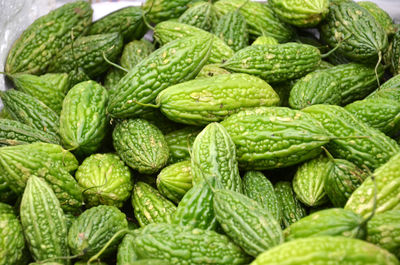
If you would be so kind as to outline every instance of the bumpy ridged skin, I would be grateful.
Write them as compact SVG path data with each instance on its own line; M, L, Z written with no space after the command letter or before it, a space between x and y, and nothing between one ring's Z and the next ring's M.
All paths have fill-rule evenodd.
M213 192L207 181L203 180L192 187L183 197L179 203L177 209L172 218L172 223L182 226L188 226L201 229L208 230L215 230L218 224L215 215L213 205ZM214 178L208 180L212 185L216 185Z
M396 30L393 24L393 20L387 12L382 9L375 3L371 1L358 1L357 4L366 9L376 20L384 29L386 32L387 36L394 34Z
M147 15L151 22L157 24L162 21L177 18L188 8L188 4L193 0L173 0L175 1L167 0L146 0L145 4L144 4L143 8L146 12L150 12Z
M158 172L167 162L169 155L169 151L167 143L161 131L156 127L145 120L141 119L131 119L129 120L125 120L117 124L112 135L114 147L117 153L126 164L132 168L142 173L150 174Z
M292 224L296 222L306 216L306 211L297 198L293 190L290 182L285 181L281 181L276 183L274 187L276 195L280 204L283 217L281 221L282 227L288 227Z
M164 44L172 41L178 39L197 36L203 39L213 38L212 46L208 63L220 63L226 60L232 56L234 52L225 42L220 39L213 34L193 26L182 23L171 21L166 21L156 25L154 33L155 38L161 43Z
M100 205L89 209L82 213L73 223L68 232L68 244L73 255L84 254L83 257L88 258L96 254L117 232L128 228L128 225L125 214L123 213L117 208L113 206ZM115 239L105 253L109 253L116 249L119 241Z
M396 210L400 208L400 202L399 198L400 190L400 154L396 154L386 163L374 171L373 174L377 188L376 213L382 213L391 210ZM368 177L352 194L346 204L345 208L353 211L365 217L369 216L373 211L375 189L375 185L371 177Z
M145 226L151 223L171 223L172 215L176 210L176 206L171 202L162 196L157 190L153 188L149 185L143 182L137 182L134 187L132 198L132 205L134 209L134 213L136 218L141 226Z
M51 109L42 102L34 97L30 95L23 92L11 89L0 93L1 98L4 106L14 119L42 131L56 135L58 135L59 131L59 116Z
M246 74L229 74L225 75L220 75L203 79L197 79L178 84L170 87L164 90L157 96L156 103L160 105L161 112L170 119L176 122L192 125L206 125L211 122L217 122L223 120L225 117L244 109L262 106L274 106L278 105L280 100L277 94L268 83L257 77Z
M321 156L305 162L305 163L298 167L298 168L293 179L293 189L296 194L298 199L306 205L312 207L318 206L324 204L328 199L324 190L324 184L327 173L329 163L329 159L321 155Z
M27 72L33 74L39 74L44 73L51 59L66 45L71 42L71 31L77 37L83 33L91 23L92 17L92 10L89 3L84 1L77 1L75 2L66 4L52 11L46 15L39 18L26 29L13 45L8 55L5 68L6 72L11 74L21 72Z
M0 112L0 119L8 119L12 120L13 118L9 112L4 108L2 108L2 110Z
M354 102L346 106L345 109L351 113L359 119L373 128L377 129L390 136L396 135L400 130L400 102L396 100L387 99L377 97L379 98L370 98Z
M0 203L0 265L18 265L22 257L25 246L24 238L21 224L17 218L12 207L4 203Z
M279 44L277 40L273 37L269 36L260 36L251 44L254 45L277 45Z
M327 143L330 138L319 122L314 119L308 114L302 113L298 111L283 107L261 107L242 111L227 118L221 123L227 130L236 146L237 152L237 159L241 167L253 170L261 170L284 167L296 164L315 157L321 152L321 146Z
M222 16L219 20L214 33L216 35L235 51L235 52L248 46L249 40L247 25L246 21L244 17L239 10L235 10L237 11L232 11Z
M143 10L139 7L133 6L123 8L113 12L98 20L93 23L88 30L87 35L103 34L106 33L118 32L123 36L124 42L128 42L134 39L139 39L143 37L147 30L147 28L144 23L143 18L144 14Z
M57 54L49 65L48 71L58 73L62 72L69 73L74 70L81 69L88 77L93 78L107 71L109 64L104 60L103 53L108 60L115 61L122 50L123 46L123 40L121 34L117 32L113 33L110 33L86 36L76 39L72 44L68 45Z
M41 142L52 143L56 144L60 142L59 138L53 135L37 129L30 126L22 123L18 121L6 119L0 119L0 146L11 145L16 145L32 143L37 142Z
M215 25L218 21L216 13L214 8L211 2L199 2L194 4L194 5L190 7L179 17L178 22L183 23L197 27L206 31L211 31L211 29L215 27Z
M208 59L211 47L212 38L206 38L195 37L180 39L163 46L143 60L127 73L114 88L110 90L110 101L107 110L109 115L113 117L122 118L136 116L144 112L146 108L141 105L135 103L135 101L143 103L152 103L160 92L169 86L192 79L196 76Z
M114 68L114 67L110 69L109 70L105 76L104 80L103 81L103 86L107 89L109 90L116 86L121 79L125 76L126 72L117 68Z
M240 10L246 20L249 30L249 34L257 36L261 35L264 33L269 36L276 38L280 42L287 42L292 38L293 34L293 29L288 25L281 21L278 17L273 11L269 4L265 3L261 3L255 2L250 1L246 3L247 0L221 0L213 4L218 14L223 15L229 12L235 11L237 8L241 7Z
M18 147L14 147L0 148L1 152L6 152L10 151L15 152L21 156L21 159L25 157L28 161L30 159L26 157L26 154L40 153L42 160L50 159L58 163L66 170L70 172L74 171L78 168L79 164L77 160L73 154L66 150L61 146L57 144L52 144L39 142L35 143L20 145Z
M140 230L134 241L134 246L140 259L144 259L148 258L159 259L178 265L201 264L225 264L230 265L247 264L250 259L240 248L231 242L228 238L213 231L209 231L188 227L170 224L150 224Z
M109 153L107 154L95 154L85 159L79 167L74 176L84 191L85 189L84 196L89 206L96 206L100 204L122 207L123 202L129 198L132 189L131 178L131 174L129 169L120 159L117 155Z
M165 135L165 139L168 145L170 153L168 163L171 164L182 161L186 160L190 160L189 148L191 148L196 137L200 132L202 128L192 126L188 126L171 132Z
M328 12L329 0L308 0L304 1L294 0L273 0L269 2L271 7L275 13L279 16L279 18L288 23L300 27L312 27L317 25L324 19Z
M374 98L382 98L394 100L400 102L400 75L396 75L381 85L380 89L377 90L370 94L367 98L367 99Z
M20 212L21 223L30 251L36 262L52 258L69 256L67 240L67 231L66 220L63 211L57 198L50 186L42 179L35 176L31 176L28 181L21 201ZM68 260L56 259L54 261L64 264L70 264Z
M161 170L157 177L157 188L162 195L174 202L178 203L185 194L192 186L191 161L189 160L178 162L168 166Z
M193 183L195 185L206 178L213 176L220 182L225 189L233 190L238 192L242 192L242 183L236 159L236 150L235 145L225 128L220 123L211 123L204 128L196 138L192 148L191 163Z
M292 224L283 231L286 241L291 241L299 238L303 238L323 236L340 236L358 238L362 239L366 233L365 227L362 227L363 222L363 218L357 214L351 211L340 208L332 208L329 209L318 211L307 216Z
M171 263L164 261L166 260L154 259L141 259L141 260L133 262L130 262L129 265L171 265Z
M296 82L290 93L289 103L292 108L301 109L311 105L320 104L345 105L356 100L362 99L378 87L376 79L375 69L372 67L367 67L360 64L352 63L335 66L324 70L313 72L305 76ZM378 76L381 77L384 71L381 67L378 71Z
M120 60L121 66L129 70L132 69L139 63L153 52L155 48L153 44L147 40L143 39L141 40L135 40L125 45Z
M196 78L206 78L219 75L230 74L230 72L224 69L219 67L219 65L215 64L208 64L204 66L199 73Z
M135 236L131 234L127 233L124 237L118 247L117 257L117 261L116 265L126 265L131 264L138 259L137 255L134 249L134 242Z
M384 30L375 19L368 11L352 1L348 1L336 4L332 3L329 8L329 12L324 23L321 27L321 37L332 49L340 44L338 51L346 57L351 60L359 62L367 62L375 65L378 60L379 53L383 54L388 49L388 39Z
M327 195L332 203L335 207L344 207L348 199L351 195L361 184L368 176L368 173L364 171L352 163L346 160L340 159L335 159L329 163L327 175L325 179L324 189Z
M295 240L280 245L260 255L251 265L334 265L355 265L359 264L368 265L398 265L399 261L391 254L385 250L367 242L351 238L337 237L321 236Z
M371 169L375 169L388 161L392 156L400 151L400 148L395 141L376 129L370 127L356 118L356 117L342 107L330 105L313 105L302 110L321 122L325 129L333 137L345 137L342 139L332 139L326 147L334 157L348 160L361 168L365 166ZM351 138L345 139L347 137Z
M321 59L319 50L315 47L310 45L294 43L284 43L286 44L272 45L258 45L250 46L241 50L236 53L221 66L230 71L251 74L260 77L268 82L280 82L301 77L314 70L315 70Z
M94 81L87 81L77 84L69 91L64 100L60 118L60 134L65 147L74 149L79 154L90 154L96 151L99 147L106 133L107 124L106 107L108 100L108 93L106 89Z
M391 56L390 60L391 66L391 70L394 76L395 76L400 74L400 31L397 31L393 38L392 45Z
M257 202L249 198L242 194L228 190L216 190L214 193L213 205L216 217L221 226L227 235L248 254L254 257L271 248L282 243L284 239L283 237L282 230L279 223L268 210L264 208Z
M54 191L64 210L69 211L73 211L82 205L82 193L75 179L68 173L67 168L72 168L73 164L78 165L76 160L70 153L49 153L48 147L38 151L39 144L43 145L43 143L34 143L34 144L5 147L0 148L0 171L2 176L7 181L8 185L14 192L18 194L22 193L26 185L27 180L32 176L44 178ZM64 160L66 164L62 164Z
M68 74L47 74L40 76L33 75L29 74L15 74L10 76L16 88L17 89L30 95L37 98L57 113L60 113L62 107L62 103L66 92L69 88L69 79Z
M380 90L388 89L393 88L391 89L400 88L400 76L396 75L397 76L394 76L387 81L381 85Z
M262 172L258 171L247 171L243 178L243 194L252 199L258 202L261 206L269 211L280 224L282 217L281 207L279 203L273 186L271 182L266 178Z
M368 223L367 228L368 234L366 240L389 251L395 255L399 258L400 256L400 211L398 210L387 211L387 212L375 215Z

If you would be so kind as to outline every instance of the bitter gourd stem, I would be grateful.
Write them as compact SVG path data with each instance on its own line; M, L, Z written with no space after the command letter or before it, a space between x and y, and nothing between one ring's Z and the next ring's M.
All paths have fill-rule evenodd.
M125 72L129 72L129 70L117 64L110 61L106 56L104 50L102 54L104 59L108 64L109 64L115 67L116 68L121 70Z

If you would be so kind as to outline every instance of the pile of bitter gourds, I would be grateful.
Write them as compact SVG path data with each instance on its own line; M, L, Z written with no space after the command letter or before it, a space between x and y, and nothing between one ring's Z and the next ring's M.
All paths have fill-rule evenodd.
M177 265L183 264L321 265L399 265L400 249L400 128L400 30L389 15L372 2L344 0L270 0L266 3L238 0L201 1L183 0L148 0L143 6L122 8L92 23L91 5L83 0L65 4L33 22L14 43L8 54L4 74L13 88L0 93L4 107L0 114L0 265L41 264ZM153 37L144 34L153 29Z

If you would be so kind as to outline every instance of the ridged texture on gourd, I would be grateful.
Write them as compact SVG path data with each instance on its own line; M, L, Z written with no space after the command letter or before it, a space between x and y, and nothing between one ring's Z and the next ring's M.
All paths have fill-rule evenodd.
M387 135L392 136L396 135L400 130L400 101L384 98L378 97L376 98L368 98L363 100L357 101L345 106L345 109L351 113L359 119L373 128L377 129L381 131Z
M324 190L324 184L327 174L329 163L329 159L322 155L318 157L308 161L299 166L297 170L293 179L293 189L296 194L298 199L306 205L312 207L318 206L323 204L327 202L328 198Z
M290 182L285 181L281 181L276 183L274 187L276 195L280 205L282 214L282 221L281 223L283 228L288 227L292 224L296 222L306 216L306 211L304 207L297 198L293 190Z
M143 10L139 7L135 6L130 6L118 10L111 13L94 22L89 28L87 34L88 35L102 34L115 32L119 32L122 36L125 43L135 39L139 39L143 37L147 30L147 28L144 23L143 16L145 15Z
M354 164L346 160L340 159L335 159L329 163L328 167L328 171L325 179L324 188L325 191L330 200L335 207L344 207L348 199L351 195L361 184L368 176L367 172L361 169Z
M70 87L69 77L67 73L55 74L47 74L40 76L33 75L29 74L22 74L15 74L10 76L15 86L15 88L32 96L37 98L57 113L61 113L60 112L62 108L62 103L66 93Z
M400 256L400 210L387 211L387 212L375 215L368 223L367 228L368 234L366 240L389 251L395 255L399 258Z
M196 3L191 6L179 17L178 22L186 24L197 27L206 31L211 31L215 27L218 20L214 7L211 2L200 2L202 1Z
M228 190L217 190L214 192L213 205L216 217L222 228L227 235L248 254L254 257L271 248L282 243L284 239L279 222L275 219L271 213L257 202L249 198L242 194Z
M220 123L211 123L205 127L202 131L196 138L193 144L192 150L191 161L193 184L195 185L206 178L214 176L222 185L226 189L242 192L242 181L239 173L238 164L236 158L236 150L235 145L225 128Z
M239 10L235 10L227 13L220 18L214 32L215 36L216 35L226 43L235 52L248 46L249 40L247 25L246 21L244 17Z
M88 258L94 255L118 232L122 230L127 229L128 225L125 214L123 213L117 208L113 206L100 205L89 209L85 211L76 219L74 221L68 232L68 245L73 255L82 254L84 258ZM104 253L104 255L111 252L117 248L119 240L115 239Z
M137 255L134 249L134 243L135 237L133 234L127 233L122 240L118 247L117 257L117 261L116 265L124 265L131 264L138 259Z
M1 91L0 96L5 108L11 115L14 119L42 131L53 134L58 137L60 123L58 114L56 113L42 102L34 97L30 95L23 92L12 89L2 92Z
M215 215L213 205L213 192L210 186L210 184L214 186L218 184L215 183L215 177L207 181L203 180L200 182L195 184L183 197L179 203L176 211L173 215L172 222L174 224L207 230L215 230L218 224Z
M300 27L312 27L317 25L324 19L328 12L329 0L308 0L304 1L300 0L273 0L269 2L273 10L278 16L279 18L288 23Z
M318 48L307 44L291 43L284 43L286 44L272 45L256 45L247 47L237 52L222 65L222 67L230 71L251 74L260 77L268 82L279 82L299 78L314 70L315 70L321 59L320 53Z
M86 81L76 85L69 91L64 100L60 118L60 132L64 145L68 148L74 149L78 154L90 154L96 151L99 147L106 133L107 124L106 107L108 100L108 93L106 89L94 81Z
M176 206L171 202L165 198L155 189L149 185L143 182L137 182L134 186L132 198L132 205L134 209L134 213L137 221L139 222L140 226L145 226L151 223L171 223L172 215L176 210Z
M329 8L329 12L320 30L322 40L327 43L330 47L335 48L340 43L338 50L338 52L353 61L370 63L376 65L380 53L381 57L388 47L388 39L384 29L378 23L372 15L368 11L352 1L346 1L341 3L332 3Z
M22 34L14 43L8 55L5 68L5 72L13 74L14 73L25 72L33 74L39 74L44 73L51 60L64 46L71 42L71 31L77 37L86 31L92 20L92 10L89 3L85 1L77 1L75 2L66 4L56 9L34 21Z
M89 206L95 206L100 204L116 206L117 207L122 207L123 202L127 200L131 194L132 187L131 180L131 174L129 169L120 159L116 154L107 153L105 154L95 154L85 159L79 167L75 174L75 177L84 191L84 197L87 202Z
M133 68L139 63L153 52L155 48L153 43L152 43L147 40L143 39L141 40L135 40L125 45L120 59L121 66L129 70Z
M161 170L157 177L157 188L161 194L175 203L179 203L179 202L185 194L192 186L191 162L189 159L184 161L178 162L170 165Z
M3 203L0 203L0 265L18 265L23 255L23 252L25 248L25 244L23 232L21 224L16 215L13 208L7 204Z
M275 38L280 42L286 42L290 40L294 34L294 30L288 25L280 20L276 14L273 11L271 7L268 3L261 3L243 0L220 0L214 4L215 10L216 8L218 14L223 15L229 12L236 11L240 6L240 11L243 15L247 22L250 34L256 36L264 35L271 36Z
M331 68L310 73L297 81L293 87L290 93L289 103L292 108L301 109L310 105L321 104L344 105L352 102L356 100L362 99L378 87L375 70L373 67L368 67L360 64L350 63L331 67ZM383 69L379 68L377 73L380 78L383 74Z
M32 176L44 178L54 191L64 210L70 211L74 211L82 205L82 191L74 178L67 171L77 169L78 163L74 156L60 147L61 146L39 143L29 144L16 146L4 147L0 148L0 171L2 176L7 181L8 185L15 193L19 194L23 193L27 180Z
M399 75L400 73L400 31L397 31L393 38L393 40L391 46L391 51L390 56L391 70L394 76Z
M196 137L200 132L202 128L191 126L189 126L184 128L173 131L165 135L166 140L169 148L170 153L168 163L170 164L186 160L190 160L189 148L191 148Z
M242 111L227 118L221 123L227 130L236 146L237 152L237 159L241 167L253 170L261 170L284 167L290 166L315 157L321 152L321 146L329 142L330 137L319 122L310 115L299 111L283 107L261 107Z
M374 245L358 239L339 237L320 236L322 237L314 237L295 240L280 245L260 255L251 265L298 265L313 264L350 265L360 264L367 265L398 265L399 263L395 256L384 250Z
M27 144L37 142L43 142L56 144L60 143L60 139L52 134L47 133L15 120L4 119L0 119L0 146L14 145Z
M375 183L376 185L376 213L382 213L391 210L400 209L400 202L399 198L400 190L400 155L399 153L395 155L387 162L373 172L374 182L370 176L353 192L346 204L345 208L353 211L367 218L373 211L374 206Z
M392 156L400 151L400 148L395 141L377 130L368 126L342 107L330 105L313 105L302 110L321 122L327 132L333 137L341 137L344 139L332 139L326 147L334 157L348 160L353 163L362 168L366 166L372 170L387 162Z
M162 21L177 18L188 8L188 4L193 0L173 0L175 1L167 0L146 0L142 9L149 13L145 15L147 15L151 22L157 24Z
M142 103L152 103L160 92L169 86L192 79L196 76L208 59L211 47L212 37L193 37L191 38L185 38L174 41L160 48L139 63L132 69L119 81L117 85L110 90L110 101L107 110L108 114L113 117L123 118L136 116L144 112L146 107L135 103L135 101Z
M254 40L254 42L250 45L277 45L279 44L277 40L273 37L269 36L261 36Z
M69 256L67 237L67 229L65 216L58 200L51 187L42 179L32 175L28 180L21 202L20 211L20 216L23 229L30 251L36 262L51 258L64 257ZM54 260L63 264L69 264L69 260L58 259Z
M112 135L114 147L117 153L126 164L132 168L139 171L141 173L149 174L158 172L167 162L169 155L169 151L167 143L161 131L156 127L145 120L141 119L133 119L129 120L125 120L117 124Z
M266 178L262 172L258 171L249 171L244 174L243 180L243 194L252 199L258 202L261 206L269 211L280 224L282 217L281 207L279 203L273 186L271 182Z
M105 72L111 66L104 60L103 53L106 58L112 61L116 60L123 48L123 40L121 34L117 32L113 33L99 34L96 35L84 36L77 39L71 44L63 48L57 55L50 64L48 71L58 73L62 72L69 73L77 69L82 70L89 78L93 78ZM70 76L74 78L76 76ZM79 81L79 78L75 79Z
M199 73L196 77L196 79L199 78L206 78L219 75L230 74L230 72L220 67L216 64L208 64L204 66L203 67Z
M234 244L225 236L212 231L202 230L200 229L170 224L152 224L140 229L134 240L134 247L140 259L152 258L155 259L161 259L167 262L172 262L177 265L202 264L223 264L236 265L248 263L250 259L239 247Z
M377 98L377 97L381 98L385 98L399 101L400 103L400 75L396 75L391 78L387 81L381 85L380 89L377 90L370 94L367 98Z
M279 97L269 84L257 77L246 74L228 74L226 75L220 75L203 79L197 79L178 84L170 87L162 91L158 96L156 102L161 105L160 111L173 121L192 125L205 125L211 122L222 121L225 117L244 109L262 106L274 106L279 104Z
M357 4L366 9L376 20L382 27L385 31L388 36L393 35L396 31L396 30L394 26L393 20L387 12L379 7L377 4L371 1L358 1Z
M193 26L178 22L170 21L166 21L156 25L154 33L156 40L163 44L165 44L175 40L187 37L194 37L196 36L203 39L213 39L212 46L209 57L207 63L220 63L229 58L234 54L233 50L223 41L213 34L206 31Z
M363 222L363 218L359 215L351 211L340 208L333 208L315 212L303 218L292 224L283 231L286 241L291 241L299 238L303 238L323 236L340 236L358 238L362 239L366 234L366 227L362 226Z

